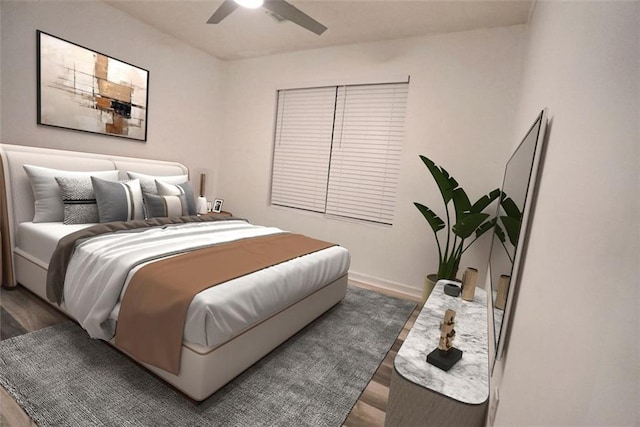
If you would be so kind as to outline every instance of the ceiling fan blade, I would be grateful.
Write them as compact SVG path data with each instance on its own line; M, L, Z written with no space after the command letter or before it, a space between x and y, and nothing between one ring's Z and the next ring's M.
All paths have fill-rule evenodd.
M207 23L212 24L217 24L220 22L240 6L233 0L225 0L208 20Z
M303 27L316 34L320 35L328 28L323 25L289 3L283 0L265 0L263 7L288 20L298 25Z

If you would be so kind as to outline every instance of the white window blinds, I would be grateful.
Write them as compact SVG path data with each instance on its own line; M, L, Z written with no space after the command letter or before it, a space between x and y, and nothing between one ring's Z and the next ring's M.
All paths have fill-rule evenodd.
M353 86L339 87L337 97L333 144L331 156L326 213L388 224L392 224L399 175L408 88L406 84L387 84L383 85Z
M285 206L356 219L388 224L392 224L398 182L408 89L408 83L361 85L306 89L282 90L278 92L278 108L276 122L271 204Z
M272 204L320 212L325 212L327 185L327 176L329 165L335 104L335 87L279 91L276 123L271 198Z

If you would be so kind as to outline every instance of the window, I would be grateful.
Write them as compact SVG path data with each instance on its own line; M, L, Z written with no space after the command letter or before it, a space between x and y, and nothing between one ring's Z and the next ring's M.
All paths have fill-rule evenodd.
M338 216L392 225L400 165L408 87L408 83L389 84L338 86L307 89L279 90L278 94L271 195L271 204Z

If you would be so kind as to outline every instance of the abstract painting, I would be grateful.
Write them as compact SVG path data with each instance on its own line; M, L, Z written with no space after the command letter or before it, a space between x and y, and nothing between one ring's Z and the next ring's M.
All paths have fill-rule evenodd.
M38 64L38 124L121 137L143 141L147 140L148 71L37 30Z

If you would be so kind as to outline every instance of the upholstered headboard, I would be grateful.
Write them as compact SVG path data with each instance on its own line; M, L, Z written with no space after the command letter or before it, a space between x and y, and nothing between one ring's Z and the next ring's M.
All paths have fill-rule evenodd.
M119 170L121 179L126 179L126 171L142 173L152 175L181 175L188 174L188 168L181 163L146 159L106 155L14 145L0 144L0 171L2 180L0 190L0 230L2 238L2 283L6 286L15 286L15 281L13 273L13 250L15 246L14 233L19 223L32 220L34 213L34 197L29 179L23 167L25 164L50 168L73 171Z

